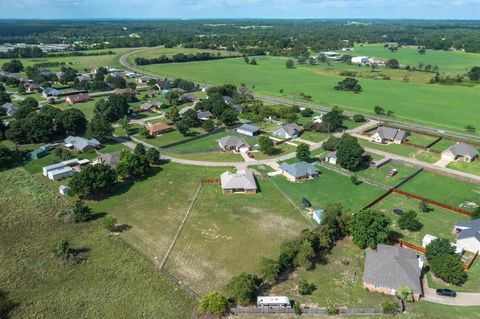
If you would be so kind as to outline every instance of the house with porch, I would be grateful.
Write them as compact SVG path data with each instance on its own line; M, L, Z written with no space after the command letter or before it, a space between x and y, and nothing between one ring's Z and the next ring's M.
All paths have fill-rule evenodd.
M255 194L257 191L257 187L254 175L249 169L239 170L235 173L228 171L224 172L221 176L221 187L224 194L244 193L245 194Z
M291 123L283 125L282 125L273 131L273 135L279 138L286 139L292 139L297 138L303 133L304 129L303 127L295 123Z
M228 151L245 152L249 150L250 146L244 139L237 136L226 136L220 139L219 139L218 143L220 147L223 151Z
M291 182L301 182L309 179L313 179L319 176L319 170L312 164L303 161L299 162L293 164L283 163L279 166L279 169L284 176Z
M478 151L473 147L465 143L460 142L451 146L446 150L441 153L441 157L446 160L453 161L458 160L469 163L473 161L478 155Z
M409 134L408 132L403 130L384 126L379 126L375 133L370 137L370 141L381 144L386 144L390 143L401 144L405 142L407 137Z

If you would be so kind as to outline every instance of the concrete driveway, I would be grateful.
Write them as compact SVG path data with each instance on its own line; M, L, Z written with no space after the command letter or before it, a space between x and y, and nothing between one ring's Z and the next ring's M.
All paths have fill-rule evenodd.
M447 159L441 158L441 159L434 163L434 165L441 167L446 167L448 164L452 162L452 161Z
M480 293L469 293L457 292L457 296L453 298L448 297L440 296L436 294L436 289L429 288L425 276L422 280L423 289L424 291L424 295L423 299L430 302L447 305L458 306L476 306L480 305Z

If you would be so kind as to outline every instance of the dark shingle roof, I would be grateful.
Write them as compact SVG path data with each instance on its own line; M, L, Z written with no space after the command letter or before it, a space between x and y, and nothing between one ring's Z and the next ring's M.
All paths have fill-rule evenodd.
M463 156L468 155L471 157L475 157L478 153L476 149L469 145L465 143L458 143L456 144L447 149L455 156Z
M307 176L316 175L320 172L319 171L315 166L304 161L300 162L298 162L293 164L283 163L278 167L282 170L286 172L290 175L296 178L304 177Z
M376 250L366 250L365 269L363 279L365 283L396 289L402 286L410 286L415 294L421 294L422 292L420 280L421 270L419 266L416 253L412 250L407 249L399 246L392 246L380 244Z

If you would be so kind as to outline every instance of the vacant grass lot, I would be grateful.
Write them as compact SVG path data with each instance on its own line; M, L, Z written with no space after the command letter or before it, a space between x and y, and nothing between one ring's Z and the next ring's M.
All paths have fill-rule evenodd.
M215 152L200 153L184 154L180 154L166 151L162 151L161 154L172 157L181 159L201 161L214 162L242 162L243 158L240 154L232 152L219 152L221 151Z
M404 144L380 144L371 142L365 139L358 138L359 144L366 148L370 148L402 156L414 158L423 161L431 163L437 162L440 158L440 155L435 153L429 152L425 150L408 145Z
M359 175L392 187L396 186L405 179L413 174L418 168L406 166L399 163L393 163L391 162L383 166L378 169L373 168L369 168L361 171L357 173ZM397 169L398 173L392 177L388 176L389 172L393 169Z
M299 269L286 280L273 287L271 291L272 295L285 295L303 304L311 306L316 306L325 307L329 305L355 307L376 307L380 306L382 302L391 298L389 296L366 291L363 287L363 279L365 252L354 244L349 237L337 243L337 244L328 255L322 256L316 264L314 269L310 271ZM303 296L298 293L298 281L304 279L311 283L315 284L317 288L311 295Z
M133 247L156 262L160 262L164 255L173 235L180 224L196 188L202 178L218 178L220 174L224 172L227 168L209 168L205 167L199 168L191 166L170 163L162 166L161 170L154 175L134 183L121 185L115 188L112 195L108 198L98 202L90 203L98 212L107 212L118 218L119 223L127 224L133 226L130 230L122 235Z
M430 136L416 133L412 133L407 137L407 141L416 144L421 145L426 147L428 145L435 141L438 138Z
M434 200L457 207L465 201L480 204L480 185L473 184L439 175L424 171L419 174L409 181L400 187L401 190L422 196L429 199Z
M218 140L226 136L238 136L245 140L248 144L252 146L258 143L256 138L243 135L239 134L235 132L225 131L214 134L195 140L182 144L176 145L168 149L179 151L183 151L220 150L220 147L218 143Z
M452 231L454 224L459 221L468 220L469 218L465 216L436 206L430 205L431 211L427 213L420 212L419 206L420 202L414 199L409 199L403 196L395 194L391 194L374 206L374 209L377 209L381 211L391 219L393 223L393 229L403 235L404 239L421 246L423 237L428 234L441 238L446 238L453 242L457 241ZM399 217L393 213L393 209L398 208L405 212L411 210L417 211L418 219L424 226L417 232L411 232L407 230L402 230L398 227L397 222Z
M439 141L438 142L431 146L431 148L436 150L443 151L447 149L451 146L457 143L454 141L452 141L443 139Z
M280 175L271 178L280 189L291 198L294 203L299 206L303 206L302 201L303 197L307 198L312 204L314 209L322 209L331 203L340 203L346 207L355 211L360 209L373 200L385 192L384 190L375 188L365 183L359 185L355 185L351 182L350 178L324 168L320 168L321 173L318 178L300 183L289 182L284 176Z
M0 217L0 280L3 290L9 291L11 297L19 306L11 313L11 318L129 318L135 317L190 318L195 300L172 284L170 280L155 269L152 263L139 255L119 237L109 235L96 221L83 224L69 224L55 217L56 213L65 206L53 193L30 177L22 168L0 173L0 206L2 210ZM51 250L59 241L67 238L73 248L89 247L86 262L76 265L67 265L52 255Z
M372 114L374 105L378 105L395 112L395 116L399 119L426 125L463 131L465 125L480 122L480 116L471 112L476 106L476 102L480 96L480 90L476 88L438 85L369 79L359 79L364 92L358 94L337 91L333 88L343 77L323 74L317 71L321 66L297 65L296 69L286 69L285 64L286 59L277 57L257 57L258 65L246 65L242 58L200 62L140 66L148 72L174 78L179 77L194 80L202 84L215 84L232 83L238 85L244 83L250 88L254 86L256 92L280 97L293 98L301 92L312 96L312 101L333 106L337 105L347 110Z
M327 140L331 135L326 133L322 133L310 131L304 131L300 137L301 139L316 143Z
M278 248L283 240L298 235L302 229L308 228L310 224L278 190L269 180L258 180L261 192L254 195L233 194L224 195L218 184L204 185L199 195L191 213L166 264L166 269L194 290L201 293L211 290L217 290L222 289L225 283L233 276L245 271L253 273L258 273L261 257L275 257L278 253Z

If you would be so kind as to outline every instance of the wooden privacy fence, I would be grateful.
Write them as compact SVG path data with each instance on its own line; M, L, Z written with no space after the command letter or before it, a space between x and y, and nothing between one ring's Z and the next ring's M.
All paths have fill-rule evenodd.
M426 251L426 248L417 245L402 239L398 238L396 238L396 241L398 241L402 247L406 247L411 249L415 251L420 254L424 255Z
M469 270L474 263L477 257L478 257L479 251L477 251L477 252L474 256L469 262L464 264L464 270Z
M413 198L422 201L424 201L435 206L441 207L466 216L471 216L471 212L470 212L466 210L455 207L439 202L425 198L424 197L413 194L397 189L393 189L393 193L398 194L404 196L408 198Z
M219 178L213 178L209 179L202 179L201 182L203 184L217 184L221 182L221 179Z

